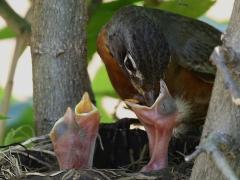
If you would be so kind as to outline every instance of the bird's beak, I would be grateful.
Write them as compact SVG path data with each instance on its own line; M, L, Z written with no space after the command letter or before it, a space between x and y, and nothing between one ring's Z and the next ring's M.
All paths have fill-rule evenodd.
M172 97L164 81L162 80L160 80L160 90L159 94L157 98L153 103L151 106L142 105L138 104L138 101L134 99L129 99L125 100L125 103L130 106L133 110L148 109L153 109L155 108L160 109L156 107L160 106L163 103L164 99L172 99ZM149 100L153 101L154 97L154 92L152 91L147 92L149 93L145 93L145 99L149 99ZM173 103L175 102L170 102ZM170 105L172 104L167 104Z
M89 97L88 93L85 93L82 98L80 102L76 105L75 110L75 118L78 125L80 127L85 131L86 131L90 134L89 135L95 136L97 134L99 125L99 120L100 118L99 113L97 109L92 103Z
M162 79L160 82L160 91L159 95L154 103L150 107L138 104L131 100L126 100L125 103L130 106L144 126L148 135L149 143L149 150L151 158L150 162L141 171L147 171L158 170L163 168L167 166L167 158L168 146L172 133L173 128L177 125L177 117L178 111L176 106L175 101L171 96L166 85Z
M145 91L144 91L143 95L144 101L147 106L152 106L156 100L156 96L154 95L156 95L153 89Z
M52 129L50 133L50 137L53 144L53 147L59 163L60 169L69 169L74 168L78 169L85 168L90 168L92 165L95 143L99 127L100 117L96 107L93 105L87 93L85 93L82 98L80 102L75 106L75 112L72 111L71 108L68 108L64 116L57 121Z

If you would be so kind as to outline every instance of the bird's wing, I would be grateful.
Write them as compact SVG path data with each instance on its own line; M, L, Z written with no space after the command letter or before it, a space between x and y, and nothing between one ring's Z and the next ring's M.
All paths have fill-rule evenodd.
M173 59L177 60L178 64L189 70L191 70L198 74L202 78L208 81L208 78L213 79L210 77L214 78L216 70L215 66L213 66L209 60L209 58L215 46L219 45L221 44L220 35L221 37L221 32L213 27L203 22L193 19L169 13L164 12L159 19L163 21L159 23L165 23L165 27L162 27L164 34L168 40L172 57Z

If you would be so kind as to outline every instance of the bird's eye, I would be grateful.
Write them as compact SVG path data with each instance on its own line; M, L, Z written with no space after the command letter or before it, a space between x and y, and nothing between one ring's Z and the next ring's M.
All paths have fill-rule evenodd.
M136 74L137 68L136 64L130 54L127 54L124 60L124 65L126 69L129 73L129 74L133 75L131 74Z

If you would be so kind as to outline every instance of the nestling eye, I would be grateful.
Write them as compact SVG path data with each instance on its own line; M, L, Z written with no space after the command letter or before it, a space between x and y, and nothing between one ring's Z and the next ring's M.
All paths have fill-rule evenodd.
M137 68L135 63L133 59L130 54L127 54L124 60L124 65L126 69L130 75L135 74L136 74Z

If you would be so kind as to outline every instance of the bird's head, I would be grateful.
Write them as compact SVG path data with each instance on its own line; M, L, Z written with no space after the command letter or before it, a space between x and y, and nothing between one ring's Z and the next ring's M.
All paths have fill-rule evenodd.
M160 79L163 79L165 69L169 62L170 56L168 44L164 36L161 32L161 29L149 18L144 16L136 18L131 16L127 19L113 19L107 26L108 32L107 36L108 46L111 54L118 63L125 74L130 80L132 85L137 91L143 100L143 104L150 106L154 103L159 93L159 85Z
M84 168L88 168L92 167L93 158L95 147L96 138L98 133L100 118L99 112L98 111L91 101L88 93L84 93L84 94L81 100L76 106L74 111L69 107L63 117L56 121L56 122L50 133L50 138L52 142L55 153L59 163L60 169L70 169L74 168L79 169Z

